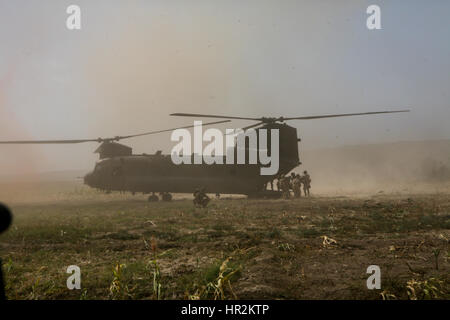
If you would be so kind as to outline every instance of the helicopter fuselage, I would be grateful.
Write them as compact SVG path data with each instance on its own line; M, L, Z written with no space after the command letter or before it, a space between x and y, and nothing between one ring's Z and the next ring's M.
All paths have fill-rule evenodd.
M93 172L87 174L84 180L87 185L99 189L111 191L124 191L148 193L154 192L192 193L197 188L204 187L208 192L215 193L250 194L260 191L266 182L272 180L272 176L263 176L259 175L260 165L229 165L183 164L177 165L173 164L169 155L135 155L133 156L108 158L98 162Z
M280 163L279 170L276 175L261 175L261 164L226 164L225 158L222 164L182 164L174 164L170 155L157 154L153 155L125 155L108 157L101 160L97 163L94 170L86 175L84 179L86 185L96 188L109 191L123 191L149 193L155 192L191 193L198 188L203 188L210 193L241 194L250 195L265 191L266 183L275 179L277 175L287 173L300 164L298 156L298 142L296 129L285 124L274 124L269 127L279 129Z

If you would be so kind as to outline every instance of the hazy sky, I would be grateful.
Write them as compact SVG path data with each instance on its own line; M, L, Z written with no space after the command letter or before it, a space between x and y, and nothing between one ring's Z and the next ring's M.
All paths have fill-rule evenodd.
M450 26L449 21L450 1L382 0L236 1L79 1L24 1L0 0L0 140L19 139L63 139L104 137L130 134L191 124L193 119L169 117L171 112L199 112L243 116L295 116L410 108L413 112L405 114L289 122L299 129L303 149L367 143L450 138ZM0 146L0 173L8 173L92 168L97 158L93 153L97 144L77 145ZM169 133L156 136L139 138L126 141L138 153L152 153L159 149L169 154L172 145ZM371 3L381 6L382 30L369 31L366 27L366 9ZM66 28L67 8L71 3L81 6L82 30L70 31ZM233 127L251 124L244 121L233 121Z

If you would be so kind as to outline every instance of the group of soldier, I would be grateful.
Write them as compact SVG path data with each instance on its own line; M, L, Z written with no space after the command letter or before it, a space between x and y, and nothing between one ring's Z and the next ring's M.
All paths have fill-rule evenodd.
M305 169L302 176L293 172L292 172L290 176L285 176L281 174L276 177L277 181L277 189L282 192L283 198L287 199L291 198L291 191L292 189L295 198L300 198L302 194L302 185L303 187L304 196L310 196L311 181L311 177ZM196 207L206 207L211 200L208 196L204 187L195 190L193 194L194 198L193 202ZM273 191L273 180L269 182L271 185ZM218 197L217 193L215 197Z
M277 177L277 189L282 192L283 198L288 199L291 197L290 189L292 190L295 198L300 198L302 194L301 190L303 185L303 190L305 197L310 195L311 182L311 178L307 171L305 170L302 177L300 174L293 173L289 176L285 176L281 175Z
M194 198L193 202L196 207L200 207L205 208L208 204L210 200L209 196L207 195L204 187L195 190L193 194Z

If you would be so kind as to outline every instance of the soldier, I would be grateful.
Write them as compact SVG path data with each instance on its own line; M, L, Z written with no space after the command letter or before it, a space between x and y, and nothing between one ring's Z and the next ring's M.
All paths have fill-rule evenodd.
M193 194L194 198L195 199L200 191L197 187L196 189L195 189Z
M193 200L194 206L198 206L200 205L199 200L200 202L200 189L196 188L193 194L194 198Z
M205 188L202 188L201 193L201 204L204 209L207 206L211 199L209 197L206 193L205 190Z
M297 175L293 172L292 172L290 177L290 181L291 185L292 185L296 176Z
M282 175L280 174L281 175L277 175L277 184L276 182L277 190L280 191L281 191L281 183Z
M280 183L281 186L281 190L283 194L283 198L288 199L290 198L290 178L288 177L282 177Z
M294 197L295 196L297 198L301 197L301 179L299 174L297 174L294 179L293 184Z
M200 206L204 208L206 207L210 200L210 198L206 195L205 188L201 188L200 190L198 189L195 190L193 196L194 194L194 199L193 201L195 206Z
M310 194L311 183L311 179L307 171L305 169L303 177L303 185L305 196L309 196Z

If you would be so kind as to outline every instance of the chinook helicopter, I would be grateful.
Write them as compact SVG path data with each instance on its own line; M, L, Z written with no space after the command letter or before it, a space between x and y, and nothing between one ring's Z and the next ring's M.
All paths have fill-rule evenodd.
M393 111L384 111L292 117L258 117L260 118L183 113L174 113L170 116L227 119L220 121L206 123L202 126L225 123L234 120L245 120L256 121L256 123L243 128L244 131L252 128L256 131L263 129L279 129L279 169L276 175L260 175L261 164L238 164L236 160L231 164L202 164L174 164L170 155L164 155L159 151L152 155L144 154L133 154L131 147L118 143L118 141L130 138L195 127L197 125L148 132L139 134L106 138L69 140L37 140L15 141L0 141L0 144L73 144L89 142L101 143L94 153L99 153L99 160L96 164L94 170L84 175L84 183L88 186L109 192L114 191L150 194L149 201L159 200L154 192L159 192L164 200L168 201L172 199L171 193L190 193L199 188L204 188L208 193L223 194L241 194L249 197L268 198L277 198L281 196L281 191L266 190L266 185L280 175L285 175L302 163L299 158L297 129L286 124L285 121L296 120L307 120L340 117L409 112L409 110L397 110ZM266 149L270 150L270 138ZM249 152L247 143L245 153Z

